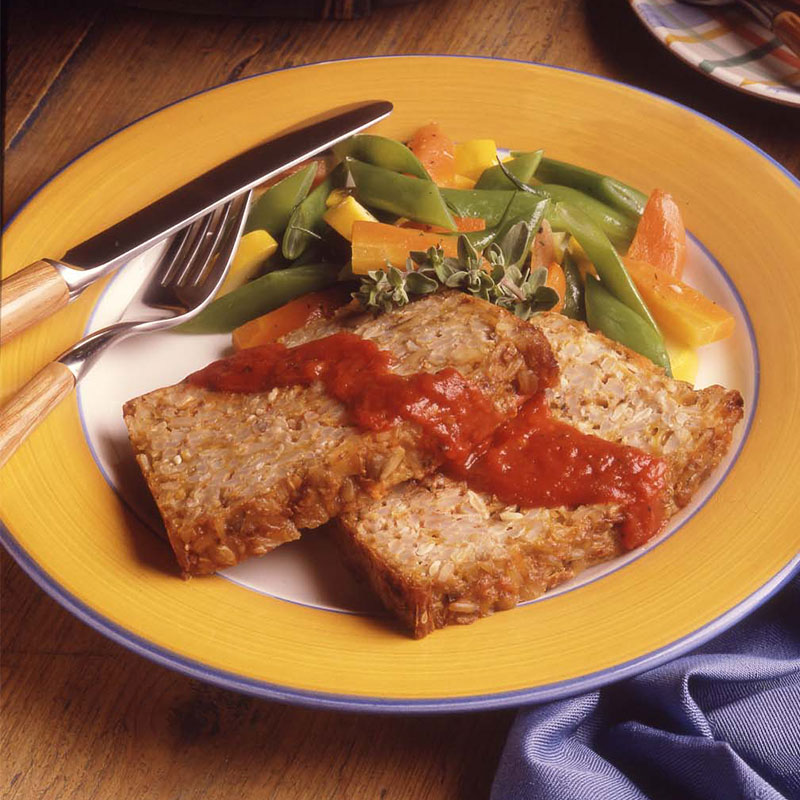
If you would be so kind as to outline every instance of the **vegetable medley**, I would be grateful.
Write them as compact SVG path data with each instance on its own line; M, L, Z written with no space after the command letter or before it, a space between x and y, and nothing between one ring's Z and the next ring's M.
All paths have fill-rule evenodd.
M455 144L437 124L420 128L407 144L380 136L361 133L337 145L330 156L305 163L265 186L252 207L234 263L216 301L182 329L188 332L232 332L237 350L272 341L313 318L328 315L353 296L367 309L386 310L408 303L411 298L447 287L477 295L526 319L538 311L553 310L569 316L644 355L676 377L693 383L697 367L696 348L732 334L734 317L681 280L686 257L686 235L679 208L669 194L657 189L649 197L613 178L544 156L542 150L499 155L494 141L482 138Z

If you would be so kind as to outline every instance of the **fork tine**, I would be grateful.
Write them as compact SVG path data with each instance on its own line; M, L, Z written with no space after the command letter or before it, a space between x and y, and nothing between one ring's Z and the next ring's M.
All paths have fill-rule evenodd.
M160 281L166 280L177 264L181 263L182 254L185 248L186 242L192 233L192 229L196 227L200 221L196 221L175 234L157 266L157 279Z
M197 251L196 243L199 237L207 231L218 209L214 209L205 216L200 218L177 232L174 236L168 248L158 262L150 278L142 288L139 296L147 306L175 308L175 300L172 289L176 276L184 272L191 255Z
M229 218L233 200L214 210L213 218L209 220L209 224L203 232L202 237L198 242L191 255L186 261L182 269L172 282L177 286L181 287L189 285L194 286L199 283L210 262L225 231L226 225Z
M206 285L211 277L219 276L221 283L234 253L245 222L251 194L247 192L216 208L195 230L190 232L167 270L161 270L160 265L141 291L137 299L130 304L129 309L136 303L150 310L160 309L185 314L207 299L207 295L217 290L219 284Z
M220 226L220 231L225 233L219 239L212 256L206 262L203 269L198 272L193 283L186 287L186 296L195 295L202 295L202 299L196 296L190 305L196 305L194 313L198 313L212 299L225 277L235 254L246 222L251 192L234 199L225 214L229 219L228 224Z
M163 287L174 282L176 274L180 275L195 256L211 224L213 218L217 210L214 210L185 228L178 248L171 262L161 274L160 282Z

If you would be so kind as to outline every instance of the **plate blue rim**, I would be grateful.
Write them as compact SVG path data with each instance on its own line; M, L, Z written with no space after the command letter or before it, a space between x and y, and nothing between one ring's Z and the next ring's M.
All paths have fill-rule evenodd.
M181 657L133 634L86 606L43 571L21 546L4 523L0 520L0 541L18 564L47 594L88 625L118 643L154 662L195 678L240 692L273 700L315 708L382 713L439 713L496 709L559 699L588 691L657 666L697 647L726 630L766 601L800 570L800 552L796 555L768 581L741 602L701 628L661 648L632 660L591 674L545 686L479 696L423 699L385 699L304 691L252 680ZM336 59L263 72L239 80L251 80L273 73L344 61L368 61L377 59L438 57L521 63L551 70L568 72L617 85L655 98L702 118L744 143L784 174L800 189L800 181L778 162L749 140L710 117L674 100L623 82L570 68L516 59L460 55L413 54ZM103 138L77 155L40 186L12 216L4 227L4 232L40 191L87 152L126 128L185 100L220 89L229 84L220 84L194 93L144 115Z

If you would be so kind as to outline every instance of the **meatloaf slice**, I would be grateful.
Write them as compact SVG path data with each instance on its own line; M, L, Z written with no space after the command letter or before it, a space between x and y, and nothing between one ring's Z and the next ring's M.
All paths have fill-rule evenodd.
M451 623L467 623L541 594L589 566L621 554L619 526L623 518L621 506L609 504L553 509L507 507L492 496L471 491L465 483L439 475L398 486L381 499L363 498L345 512L331 529L348 559L365 575L386 606L417 639ZM697 391L685 383L670 379L650 361L560 315L549 313L536 316L532 324L547 337L559 366L559 382L545 393L552 415L584 432L641 449L667 461L667 514L672 515L689 500L730 447L733 430L743 414L741 394L715 386Z
M183 574L208 574L299 537L299 528L315 528L340 512L344 505L363 494L378 498L395 484L432 473L439 460L422 446L420 427L406 422L380 432L363 431L350 425L345 407L316 383L256 393L215 392L184 381L133 399L124 405L124 416L135 455L158 506ZM314 322L285 339L288 347L345 330L371 340L394 355L393 372L404 375L453 367L482 390L505 416L515 413L520 395L535 392L541 370L555 371L553 356L543 334L503 310L464 294L452 292L428 296L394 312L374 316L349 306L332 320Z

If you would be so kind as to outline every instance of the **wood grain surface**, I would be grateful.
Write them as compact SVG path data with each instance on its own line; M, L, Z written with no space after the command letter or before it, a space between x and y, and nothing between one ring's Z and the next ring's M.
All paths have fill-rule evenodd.
M431 717L387 717L314 711L258 700L204 685L149 662L93 632L49 598L2 553L2 699L0 796L13 800L35 798L83 800L265 798L486 798L514 711ZM606 75L673 98L719 120L750 139L796 174L800 174L800 112L740 94L697 74L654 42L623 0L430 0L376 11L363 21L331 22L192 16L74 0L16 0L5 3L6 40L5 153L3 219L7 220L43 181L95 142L142 115L199 90L264 71L327 59L376 54L454 53L534 60Z

